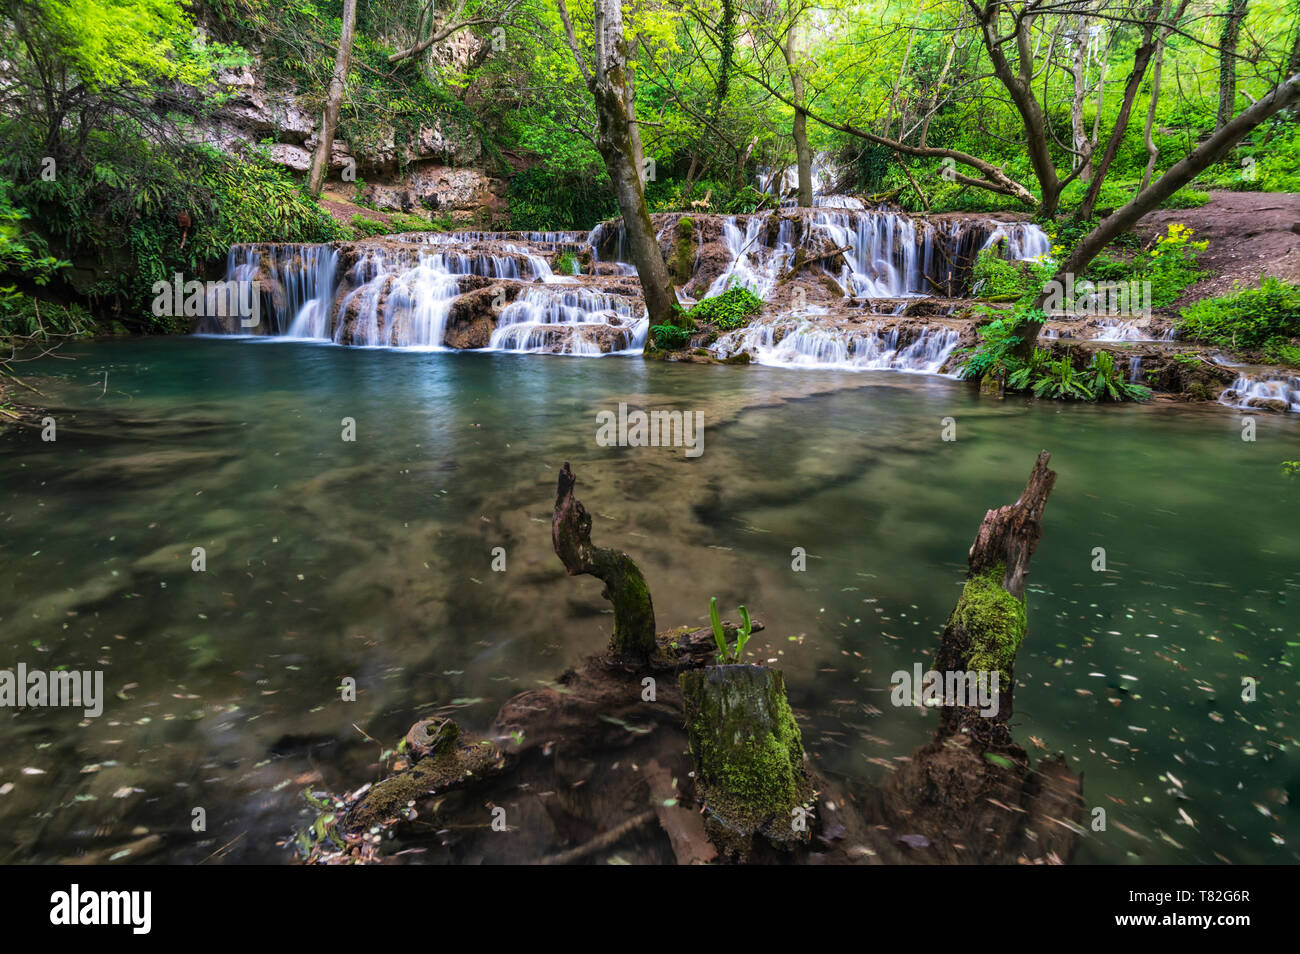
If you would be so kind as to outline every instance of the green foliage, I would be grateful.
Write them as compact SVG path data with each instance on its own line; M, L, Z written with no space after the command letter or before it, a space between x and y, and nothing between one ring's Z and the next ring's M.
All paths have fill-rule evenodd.
M1008 261L1001 256L996 248L980 250L972 271L973 287L981 299L996 301L1013 301L1026 306L1035 299L1046 281L1050 279L1055 269L1054 264L1044 262Z
M755 316L760 313L764 305L763 300L745 286L734 284L723 293L704 299L691 308L687 315L697 323L709 324L722 331L734 330L745 325Z
M1042 321L1046 316L1040 311L1029 310L999 317L978 328L979 346L966 351L960 365L962 378L984 382L1001 382L1010 391L1030 392L1039 397L1063 400L1098 401L1145 401L1152 395L1148 388L1125 380L1111 352L1097 351L1085 370L1077 370L1068 352L1055 359L1047 349L1035 347L1026 361L1015 355L1026 323Z
M1002 378L1016 370L1013 353L1022 340L1022 327L1027 320L1043 320L1046 316L1040 311L1031 310L1021 314L1000 315L975 330L980 343L973 349L965 349L959 368L963 378L981 381L989 377Z
M1164 209L1179 209L1198 208L1209 202L1211 197L1208 192L1198 191L1186 187L1177 191L1168 199L1159 206Z
M674 325L654 325L649 328L649 335L653 346L661 350L681 350L687 346L694 329L681 327Z
M1095 400L1096 396L1090 387L1086 376L1075 369L1069 355L1047 362L1043 370L1035 379L1030 388L1036 396L1064 400L1079 400L1088 401Z
M1121 369L1115 365L1113 353L1106 351L1094 352L1093 358L1085 374L1086 385L1096 401L1113 401L1117 402L1126 400L1145 401L1151 397L1151 389L1125 379Z
M1227 295L1205 299L1182 309L1177 328L1182 337L1234 349L1260 349L1271 359L1300 367L1300 351L1296 339L1300 338L1300 286L1271 277L1263 279L1260 288L1235 290Z
M12 184L0 178L0 276L12 276L32 285L44 286L62 269L71 263L45 253L45 243L41 236L25 232L22 223L30 217L25 210L14 205L11 196ZM35 302L19 290L17 284L6 285L0 284L0 335L33 335L41 333L41 325ZM30 325L27 321L16 322L20 312L25 313L30 308L32 312Z
M740 663L745 646L750 638L752 623L746 607L742 604L738 610L742 623L736 631L737 638L734 647L728 647L726 633L722 624L717 606L717 600L714 596L710 602L709 614L715 643L718 649L718 658L721 663Z
M1197 267L1197 255L1208 247L1208 241L1192 241L1193 231L1184 224L1169 224L1166 234L1158 238L1154 247L1150 251L1134 250L1128 259L1107 255L1098 256L1088 267L1085 279L1097 285L1125 284L1131 282L1150 283L1150 307L1163 308L1173 303L1185 289L1205 276L1206 272Z
M575 276L581 273L578 259L572 252L566 251L557 256L551 266L554 273L562 275L570 275Z
M436 224L419 216L406 213L390 213L385 221L354 213L349 223L352 238L365 238L384 235L392 235L410 232L425 232L437 230Z
M602 169L599 176L584 176L540 166L515 175L509 181L510 228L525 231L590 229L597 223L618 214L618 207L608 180Z

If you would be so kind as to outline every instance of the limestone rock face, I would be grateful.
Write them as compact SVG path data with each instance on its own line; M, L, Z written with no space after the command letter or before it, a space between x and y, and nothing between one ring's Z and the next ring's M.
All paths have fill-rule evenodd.
M461 214L504 210L506 184L469 167L482 159L482 143L474 129L442 117L417 130L400 134L388 127L355 142L337 138L332 144L329 169L336 174L350 167L358 179L372 183L369 197L381 210L412 212L423 208ZM194 125L193 138L233 154L270 140L270 160L300 175L308 172L316 146L323 91L283 88L268 79L265 59L254 49L248 64L218 70L208 92L224 94L226 101ZM466 38L457 49L439 52L439 58L459 62L473 55L479 40Z
M401 179L392 183L374 183L367 186L364 193L364 199L379 210L410 212L420 209L451 212L500 207L504 204L505 184L471 168L454 168L434 163L416 165Z

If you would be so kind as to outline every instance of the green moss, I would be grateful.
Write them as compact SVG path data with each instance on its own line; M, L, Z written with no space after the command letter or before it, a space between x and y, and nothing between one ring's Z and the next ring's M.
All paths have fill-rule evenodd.
M622 589L611 598L614 603L615 619L611 648L617 653L628 658L648 656L655 648L654 616L651 597L648 585L631 560L622 554L625 561ZM607 585L607 591L613 589Z
M693 273L695 256L694 223L690 217L684 216L678 222L676 228L676 238L669 263L669 268L674 282L679 285L683 285L690 281Z
M1017 652L1027 630L1025 601L1016 598L1004 589L1002 583L1005 567L1000 565L984 573L970 577L947 625L964 630L969 641L969 657L966 664L968 670L998 672L1000 686L1009 686Z
M803 750L799 727L786 699L782 673L765 667L736 665L714 667L682 674L680 681L687 710L688 730L699 789L714 818L724 827L745 836L760 831L777 844L789 844L802 839L791 826L791 811L811 798L811 787L803 766Z

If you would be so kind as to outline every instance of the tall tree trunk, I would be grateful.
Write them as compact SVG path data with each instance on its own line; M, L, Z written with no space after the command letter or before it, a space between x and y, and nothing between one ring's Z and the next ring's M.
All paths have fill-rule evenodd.
M1104 219L1075 245L1071 253L1037 297L1036 306L1042 309L1052 296L1052 290L1064 287L1068 276L1080 277L1091 262L1111 241L1132 227L1148 212L1155 208L1207 167L1217 161L1261 123L1300 101L1300 73L1295 73L1255 102L1184 157L1147 188L1139 191L1128 203ZM1025 324L1025 332L1015 352L1019 357L1028 358L1036 345L1042 321L1030 321Z
M651 324L670 324L678 311L678 303L667 265L660 250L645 200L640 137L635 128L631 73L627 65L626 44L623 28L621 0L596 0L594 15L595 67L590 67L576 38L565 0L556 0L568 44L593 96L597 117L595 145L605 163L622 216L633 263L636 267Z
M1036 15L1027 13L1017 23L1014 35L1017 61L1014 68L1002 48L1005 38L1000 35L999 5L991 0L987 6L976 11L982 44L990 59L994 74L1004 86L1023 123L1027 154L1040 187L1039 213L1049 218L1057 213L1062 186L1051 155L1046 116L1032 88L1034 55L1031 39L1031 27Z
M1216 128L1223 128L1231 119L1234 112L1236 93L1236 57L1241 23L1247 12L1248 0L1230 0L1220 39L1219 86L1219 101Z
M1087 19L1081 16L1077 19L1071 58L1071 72L1073 88L1071 107L1071 126L1075 163L1080 169L1079 177L1081 181L1089 181L1092 177L1092 165L1091 160L1092 144L1086 132L1083 115L1087 89L1087 69L1090 40Z
M627 82L625 90L625 100L628 117L630 139L632 144L633 162L639 171L643 190L648 178L648 171L645 158L640 127L636 117L635 98L635 76L632 67L627 67Z
M319 197L323 189L329 166L334 136L343 97L352 50L357 6L356 0L344 0L341 36L319 132L319 139L313 157L309 174L309 191L313 197Z
M792 82L793 98L795 109L792 131L796 155L798 191L797 204L801 207L813 207L812 167L812 155L807 136L807 115L804 109L804 80L799 68L800 50L799 28L796 21L792 21L787 32L786 59Z
M1164 37L1158 41L1158 47L1155 57L1149 103L1144 128L1144 142L1148 155L1148 159L1139 191L1145 190L1149 186L1158 160L1159 150L1154 141L1154 125L1157 107L1160 94L1164 48Z

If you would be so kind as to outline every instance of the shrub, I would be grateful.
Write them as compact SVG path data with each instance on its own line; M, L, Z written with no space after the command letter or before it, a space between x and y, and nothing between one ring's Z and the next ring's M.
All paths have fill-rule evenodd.
M693 329L679 327L674 325L655 325L650 327L649 333L653 346L663 350L679 350L686 347L689 342Z
M724 293L704 299L695 305L687 315L696 322L710 324L720 330L727 331L742 327L761 311L764 305L763 300L747 287L736 284L727 289Z
M1272 359L1300 366L1300 349L1293 340L1300 336L1300 285L1292 284L1271 277L1264 279L1258 289L1238 289L1224 296L1205 299L1181 310L1178 329L1181 336L1230 348L1261 349Z

